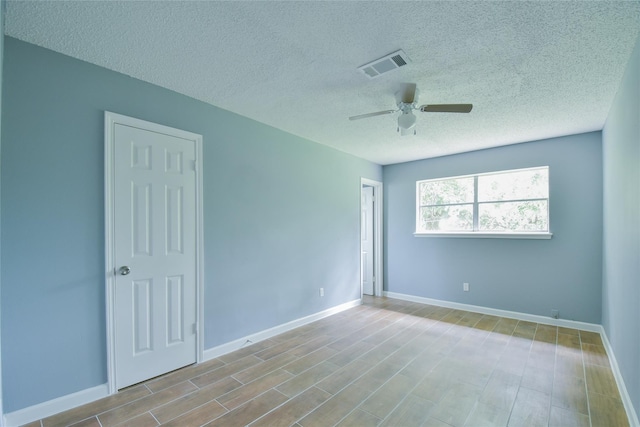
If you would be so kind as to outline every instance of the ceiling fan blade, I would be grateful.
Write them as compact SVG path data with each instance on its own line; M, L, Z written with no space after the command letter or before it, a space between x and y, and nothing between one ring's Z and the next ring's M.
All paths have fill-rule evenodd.
M404 103L411 104L417 101L416 97L417 89L417 85L414 83L404 83L401 88L398 101Z
M349 120L357 120L365 118L377 116L390 114L398 112L400 110L384 110L386 111L382 111L370 113L359 115L349 117Z
M468 113L472 110L473 104L434 104L432 105L423 105L419 108L421 112L435 112L458 113Z

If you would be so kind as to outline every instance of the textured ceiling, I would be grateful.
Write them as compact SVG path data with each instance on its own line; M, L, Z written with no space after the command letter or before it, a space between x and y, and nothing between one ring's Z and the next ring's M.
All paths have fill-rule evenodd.
M388 164L601 129L640 30L640 1L560 2L497 2L295 1L159 2L71 1L7 1L6 20L7 35L162 86L300 136L381 164ZM396 132L396 114L348 122L348 116L395 108L394 92L405 82L417 83L420 93L419 103L474 103L471 114L418 113L417 135L400 137ZM411 64L369 81L356 67L401 48L411 59Z

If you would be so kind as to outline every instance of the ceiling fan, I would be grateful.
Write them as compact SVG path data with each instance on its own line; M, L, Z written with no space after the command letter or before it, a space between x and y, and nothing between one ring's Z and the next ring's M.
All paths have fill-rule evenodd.
M406 84L403 89L396 93L397 103L397 109L393 110L387 110L353 116L349 117L349 120L357 120L365 118L396 113L401 113L398 117L398 125L397 129L401 136L405 135L416 134L415 126L416 122L416 117L413 113L414 109L423 112L465 113L471 112L473 104L428 104L417 106L418 91L415 84Z

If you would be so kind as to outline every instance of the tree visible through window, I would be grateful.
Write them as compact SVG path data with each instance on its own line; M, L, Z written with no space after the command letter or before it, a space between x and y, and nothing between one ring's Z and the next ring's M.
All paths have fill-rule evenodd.
M457 177L417 181L417 214L416 233L451 232L549 232L549 198L548 167L533 168Z

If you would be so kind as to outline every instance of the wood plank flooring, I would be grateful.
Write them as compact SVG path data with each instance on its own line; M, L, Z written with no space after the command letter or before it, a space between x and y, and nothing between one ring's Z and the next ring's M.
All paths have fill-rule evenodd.
M384 298L366 297L362 305L201 364L188 367L124 390L117 394L30 424L27 427L76 426L253 426L407 426L454 427L471 426L626 427L629 423L599 334Z

